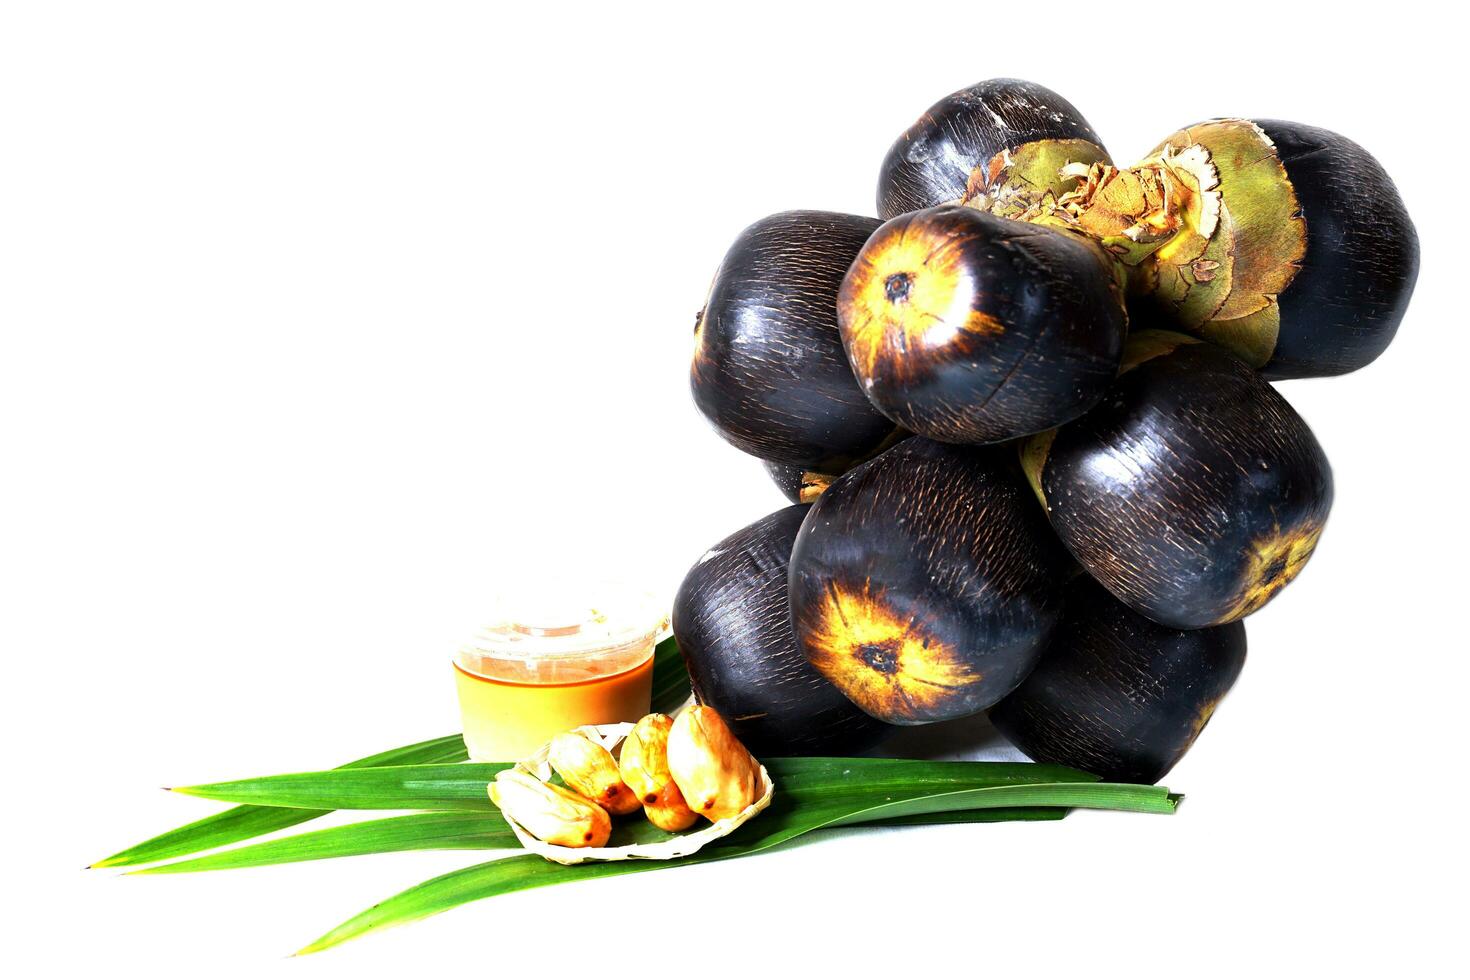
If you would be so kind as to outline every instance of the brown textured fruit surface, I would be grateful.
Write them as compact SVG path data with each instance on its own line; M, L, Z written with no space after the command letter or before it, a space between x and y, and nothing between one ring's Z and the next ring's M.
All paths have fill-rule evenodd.
M870 748L892 729L861 711L801 655L792 627L787 590L789 561L794 541L809 508L797 505L771 513L715 544L690 568L674 599L672 623L696 699L718 711L742 742L761 756L848 755Z
M1091 575L1128 606L1162 624L1188 630L1233 621L1260 609L1300 573L1316 547L1333 501L1332 477L1327 459L1308 426L1279 393L1241 361L1219 347L1175 335L1142 332L1130 341L1132 369L1124 371L1097 408L1077 421L1032 440L1022 455L1055 532Z
M1083 236L998 217L966 207L947 206L905 215L884 224L865 244L846 275L837 302L842 339L854 373L873 404L896 424L920 435L946 442L983 444L1008 440L1063 424L1091 408L1116 375L1128 322L1112 260Z
M1059 615L1062 588L1073 566L1029 495L1011 451L999 448L958 447L915 437L839 478L812 506L797 537L790 568L791 612L802 654L856 704L874 717L896 724L921 724L965 716L985 709L1014 688L1034 664Z
M872 218L818 211L788 211L765 218L745 229L724 257L697 322L689 379L696 406L730 444L762 459L834 473L879 446L894 426L869 404L851 373L837 329L835 301L844 273L878 222Z
M1034 760L1079 768L1110 781L1153 783L1162 778L1190 748L1242 670L1246 655L1246 630L1241 622L1186 632L1162 626L1126 608L1092 580L1082 576L1069 588L1066 607L1059 627L1034 670L1018 688L990 710L989 718L999 731Z
M987 182L994 160L1000 155L1040 141L1075 141L1070 158L1090 162L1109 159L1096 133L1073 105L1056 93L1040 85L1018 79L1000 78L986 80L953 93L933 105L894 142L883 162L878 185L878 213L883 219L959 200L971 189ZM1014 177L1045 189L1056 168L1048 164L1043 171L1021 174Z
M1260 120L1256 122L1273 142L1298 197L1307 230L1307 249L1296 277L1279 298L1282 326L1274 349L1262 372L1274 379L1344 374L1362 367L1377 358L1392 341L1405 314L1418 277L1420 241L1395 184L1375 158L1354 141L1326 129L1280 120Z

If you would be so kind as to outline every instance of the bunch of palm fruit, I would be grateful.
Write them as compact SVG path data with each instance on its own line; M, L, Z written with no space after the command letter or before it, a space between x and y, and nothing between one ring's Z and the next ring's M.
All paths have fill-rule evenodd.
M717 543L690 571L675 602L674 628L700 701L715 708L760 755L859 752L899 725L925 724L986 712L999 730L1032 757L1127 781L1156 782L1187 750L1243 667L1246 647L1243 618L1263 607L1303 570L1324 528L1334 493L1328 460L1307 425L1269 381L1349 373L1377 358L1398 330L1418 272L1418 238L1393 183L1365 149L1330 131L1277 120L1216 119L1176 131L1133 167L1118 167L1073 105L1039 85L1000 78L940 100L895 142L879 170L877 218L813 211L777 213L746 228L723 258L698 321L690 379L697 407L728 442L761 460L793 503Z

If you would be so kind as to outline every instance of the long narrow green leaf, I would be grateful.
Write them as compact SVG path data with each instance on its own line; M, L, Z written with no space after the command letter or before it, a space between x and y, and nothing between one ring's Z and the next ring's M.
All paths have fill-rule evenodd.
M352 917L301 949L295 955L318 952L373 931L426 918L465 903L522 890L580 880L658 870L752 853L783 843L813 828L797 821L790 802L781 803L779 796L763 815L729 837L713 843L692 857L663 862L629 861L561 866L531 855L486 862L433 878L399 893ZM852 810L829 806L826 819L834 819Z
M388 810L485 810L491 806L485 789L496 773L509 764L468 763L447 765L422 765L288 774L177 788L173 791L218 801L324 810L345 809Z
M142 842L94 863L91 868L128 866L164 860L234 843L295 826L325 814L331 810L290 809L244 805L189 823ZM463 739L457 734L393 749L346 764L342 769L453 762L466 758Z
M864 805L957 789L1035 783L1078 784L1095 778L1064 767L1019 763L930 762L919 760L801 757L772 759L767 762L782 796L800 802L856 801ZM493 764L462 764L449 766L410 766L274 776L200 788L196 791L232 799L262 799L294 806L376 809L444 809L449 813L479 810L478 820L490 816L485 787L501 767ZM305 861L314 853L327 857L389 849L375 836L385 829L416 836L410 841L393 838L403 846L432 847L444 836L441 823L411 824L408 817L341 828L264 844L202 859L177 870L200 870L275 862L280 858Z
M249 845L188 860L137 870L129 874L150 874L221 870L400 851L440 849L520 849L521 845L499 812L440 811L427 812L360 822ZM668 839L670 834L642 820L621 821L615 826L613 846Z
M298 951L298 955L322 950L377 929L421 919L471 901L553 884L709 862L756 853L818 829L860 823L866 819L911 818L927 813L944 813L973 808L1027 806L1069 797L1078 806L1125 809L1161 813L1173 812L1175 801L1167 789L1123 784L1011 784L922 796L877 804L852 799L805 803L779 795L764 814L727 838L715 842L691 857L665 862L630 861L560 866L535 856L517 857L480 864L431 879L389 898L351 918Z
M298 834L189 859L131 871L135 875L160 874L231 869L390 852L439 849L513 849L521 846L499 813L473 813L465 811L443 811L382 818Z
M1073 810L1063 807L994 807L996 808L945 811L929 814L915 814L865 821L859 826L880 828L1004 822L1053 821L1065 818Z
M175 792L228 802L314 809L423 810L485 810L490 806L485 787L506 764L416 765L287 774L177 788ZM939 762L899 759L797 757L768 759L765 764L784 793L847 787L868 799L919 785L930 793L948 786L958 788L1009 783L1064 783L1096 781L1096 777L1064 767L1027 763L973 762Z
M129 866L165 860L235 843L298 825L328 813L330 809L290 808L246 804L179 827L91 864L93 868ZM653 710L668 713L676 709L689 696L688 672L673 636L655 646L653 676ZM436 739L393 749L346 764L343 768L354 768L460 762L468 759L459 733Z
M844 826L871 820L994 806L1052 806L1172 815L1177 808L1178 798L1163 787L1139 784L1095 783L1043 783L988 786L895 800L864 808L852 817L844 817L831 822L831 826Z
M130 871L135 875L163 874L238 869L362 855L418 850L475 850L518 849L520 844L499 814L446 811L419 813L355 823L249 845L196 858ZM864 826L909 826L933 824L1055 820L1063 818L1069 810L1058 807L999 807L985 810L964 810L894 817L865 822Z
M938 792L947 787L957 789L1009 784L1098 782L1098 777L1075 769L1051 764L960 761L937 761L887 758L879 759L831 757L787 757L764 761L774 780L791 792L820 792L854 790L863 798L871 799L887 792L904 793L918 784L928 792Z

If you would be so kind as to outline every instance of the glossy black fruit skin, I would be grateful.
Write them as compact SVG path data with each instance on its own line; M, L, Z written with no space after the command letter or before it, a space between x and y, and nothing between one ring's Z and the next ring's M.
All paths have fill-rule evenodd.
M1256 611L1292 580L1309 559L1330 510L1333 488L1329 462L1307 425L1272 387L1240 360L1213 345L1174 334L1135 334L1124 365L1149 338L1174 338L1178 345L1125 371L1095 410L1031 444L1050 442L1037 474L1034 459L1027 464L1054 530L1087 571L1130 608L1162 624L1187 630L1229 622Z
M873 746L891 729L857 709L798 653L791 625L787 597L787 573L792 544L809 507L791 506L772 513L719 542L691 569L677 593L673 611L673 630L687 666L696 700L715 709L743 742L757 757L822 754L852 754Z
M801 503L806 474L810 472L804 467L793 464L768 461L762 461L765 470L784 496L793 503Z
M959 200L965 192L972 173L1000 152L1037 140L1081 139L1101 146L1101 140L1075 107L1056 93L1040 85L1016 79L990 79L954 93L937 102L892 145L881 167L878 189L878 214L886 220L901 214Z
M910 436L909 432L896 428L876 451L862 458L836 465L831 472L822 472L797 465L764 460L762 464L768 475L785 497L793 503L812 503L838 476Z
M1239 674L1246 659L1246 635L1242 622L1185 632L1161 626L1129 610L1094 582L1081 578L1070 588L1062 620L1036 667L1016 690L990 709L989 718L1000 733L1036 761L1075 767L1115 782L1156 783L1185 755Z
M1031 499L1008 449L951 446L915 436L838 478L812 506L798 536L789 568L792 618L802 654L863 710L891 724L921 724L961 717L981 711L1013 689L1033 665L1056 620L1071 563Z
M1418 274L1419 248L1417 233L1393 182L1374 157L1353 141L1325 129L1279 120L1256 120L1274 144L1300 204L1307 235L1307 251L1299 272L1279 297L1281 326L1274 353L1261 372L1274 379L1337 375L1356 370L1377 358L1392 341L1409 303Z
M691 387L696 405L722 436L739 449L763 459L823 470L872 451L891 432L894 426L871 406L852 375L837 329L835 298L846 270L878 222L871 218L817 211L791 211L764 218L743 231L722 262L698 322L696 350L691 364Z
M768 461L763 461L764 468L783 496L793 503L809 504L815 500L839 475L852 467L840 467L839 473L822 473L799 466Z
M852 370L874 405L898 426L938 441L972 444L1001 442L1048 429L1080 416L1097 402L1117 374L1128 324L1122 297L1104 253L1085 240L1050 228L1002 218L963 206L943 206L900 216L882 225L865 244L848 272L838 296L839 323Z

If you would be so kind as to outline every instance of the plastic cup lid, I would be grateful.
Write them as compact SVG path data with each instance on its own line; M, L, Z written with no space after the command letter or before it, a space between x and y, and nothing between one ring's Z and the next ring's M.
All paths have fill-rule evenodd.
M461 654L525 661L587 657L653 637L668 626L667 608L652 593L609 581L582 584L557 582L502 594L495 599L489 619L460 650Z

